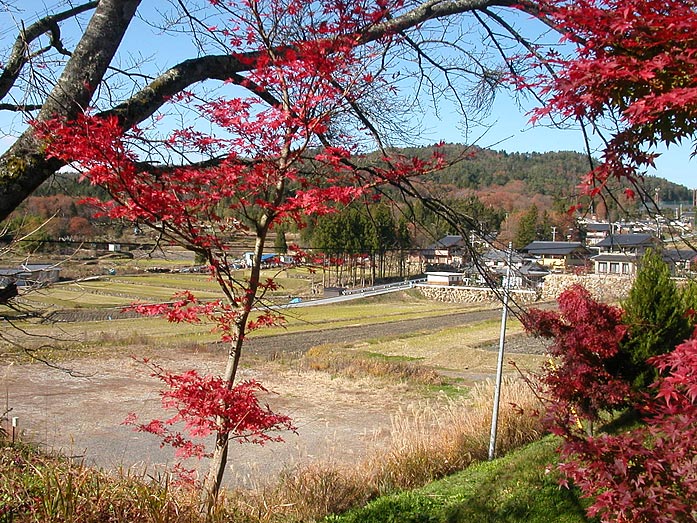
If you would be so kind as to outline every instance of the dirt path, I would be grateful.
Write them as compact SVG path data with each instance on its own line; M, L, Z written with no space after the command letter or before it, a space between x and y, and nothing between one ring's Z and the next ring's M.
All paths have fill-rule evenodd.
M389 435L392 417L404 406L420 400L419 395L401 384L387 384L370 379L348 379L272 363L273 355L283 353L298 353L320 344L353 343L363 340L430 332L498 317L501 310L490 310L379 324L361 325L318 331L250 339L247 350L268 362L250 369L243 369L241 379L254 378L276 393L266 398L273 408L292 416L298 427L297 434L286 434L286 443L263 446L245 445L233 448L227 477L229 485L250 485L256 479L274 474L283 468L314 458L354 461L362 457L371 446L380 445ZM70 365L78 377L41 365L12 365L0 370L3 395L26 436L68 456L79 456L88 463L107 468L146 468L152 472L173 462L171 451L161 449L152 435L136 433L121 423L130 412L137 412L144 421L161 415L158 392L159 384L148 376L144 368L125 355L77 360ZM214 350L204 350L196 353L163 354L157 361L170 370L196 368L203 372L219 370L220 361Z

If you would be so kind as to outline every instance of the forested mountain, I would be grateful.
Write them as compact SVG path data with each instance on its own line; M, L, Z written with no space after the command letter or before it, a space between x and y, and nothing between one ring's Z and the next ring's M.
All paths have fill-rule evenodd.
M590 170L590 162L586 155L576 152L568 151L537 153L512 153L466 146L459 144L445 144L439 148L449 162L461 158L442 170L429 176L429 180L436 184L477 191L490 189L494 186L516 188L528 197L540 195L556 198L573 196L582 176ZM649 193L653 194L656 188L660 188L660 193L662 201L692 201L692 193L688 188L657 177L647 177L644 181ZM401 149L406 156L428 157L435 147Z
M486 192L497 187L506 187L511 191L528 197L545 196L555 199L574 196L577 185L590 166L587 156L576 152L567 151L540 153L512 153L456 144L446 144L437 148L445 156L447 167L427 177L433 185L442 185L452 188ZM106 197L106 193L101 188L80 182L75 173L61 173L48 180L35 192L34 196L66 195L83 197L88 196ZM673 183L661 178L647 177L645 181L648 192L652 194L659 187L662 201L692 201L692 192L686 187ZM430 157L434 150L434 145L417 148L403 148L396 150L406 156Z

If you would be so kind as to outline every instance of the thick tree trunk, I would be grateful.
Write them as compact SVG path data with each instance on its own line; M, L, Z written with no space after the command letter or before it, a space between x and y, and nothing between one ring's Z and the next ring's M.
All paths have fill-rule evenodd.
M94 94L104 80L104 75L116 52L141 0L100 0L86 29L53 90L45 101L39 116L39 120L55 117L71 118L90 106ZM193 84L209 79L233 82L245 86L241 73L253 67L256 52L247 52L242 60L235 54L202 56L184 61L168 70L126 100L100 114L116 115L127 129L154 114L170 98ZM13 147L0 157L0 221L4 220L28 196L63 164L55 160L47 160L29 128L18 140ZM510 6L518 3L511 0L425 0L412 9L363 31L360 36L361 43L373 42L388 34L393 34L413 28L429 20L440 19L492 6ZM22 58L13 51L7 64L8 68L0 77L0 95L7 94L21 74ZM93 7L92 1L81 5L32 25L25 37L31 39L42 32L48 21L56 23ZM22 51L21 38L16 47ZM265 93L254 92L263 98ZM271 96L266 102L274 103Z
M90 105L91 100L116 52L141 0L101 0L98 5L81 39L56 84L44 103L37 120L45 120L56 117L73 118ZM45 180L61 167L62 163L54 159L46 159L31 129L26 130L13 146L0 159L0 221L4 219Z
M32 132L28 130L22 136L0 159L0 221L4 220L13 211L42 183L63 166L62 162L55 159L49 160L40 152L40 148Z

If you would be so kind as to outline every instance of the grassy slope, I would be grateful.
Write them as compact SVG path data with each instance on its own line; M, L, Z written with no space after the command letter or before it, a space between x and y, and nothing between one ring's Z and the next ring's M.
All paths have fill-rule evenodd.
M548 437L493 461L477 464L464 471L428 485L420 489L382 497L361 508L342 515L328 518L332 523L560 523L580 523L589 521L575 496L569 491L558 486L554 472L549 472L549 464L555 462L556 439Z

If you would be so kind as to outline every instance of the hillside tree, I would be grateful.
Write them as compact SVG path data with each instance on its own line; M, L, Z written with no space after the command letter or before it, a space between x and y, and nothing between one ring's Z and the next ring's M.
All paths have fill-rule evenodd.
M528 209L521 217L518 224L513 245L515 249L521 249L534 241L544 239L540 219L539 210L537 206L533 204Z

